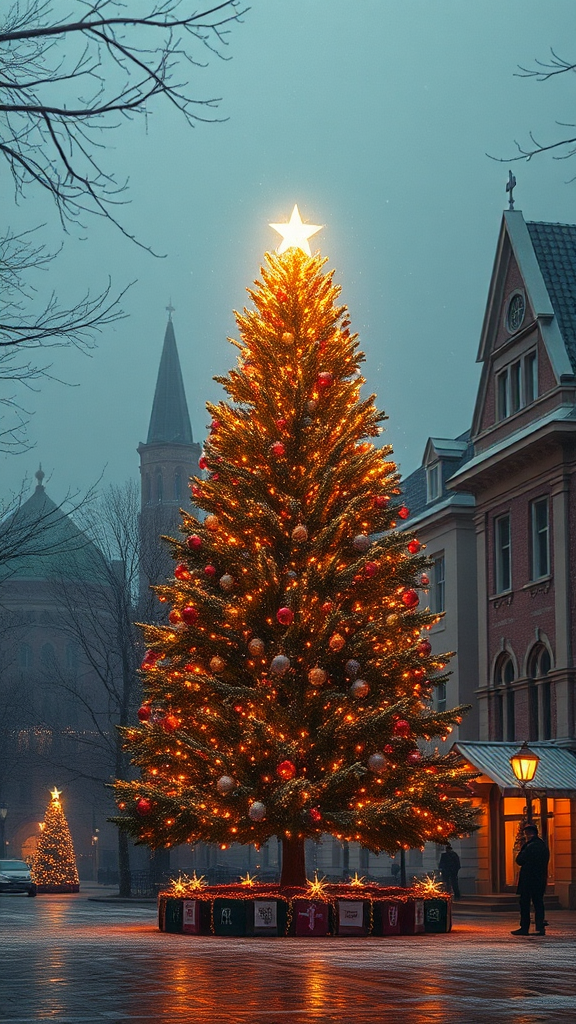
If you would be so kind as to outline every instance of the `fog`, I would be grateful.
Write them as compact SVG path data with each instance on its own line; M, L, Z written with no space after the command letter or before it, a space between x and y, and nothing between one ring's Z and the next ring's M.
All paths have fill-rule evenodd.
M517 176L516 204L527 220L574 221L576 161L557 161L549 154L518 164L496 163L485 154L508 157L531 131L547 142L558 136L554 121L574 121L573 75L542 83L516 76L517 66L548 58L550 46L571 59L576 16L573 0L361 0L254 0L242 23L231 28L226 62L206 53L209 64L194 75L194 95L223 97L217 115L226 120L189 129L176 111L157 101L147 114L104 138L119 177L129 177L129 204L119 212L127 228L165 257L157 259L128 241L111 224L94 219L65 239L63 252L47 273L47 282L67 301L90 287L98 291L110 277L116 291L134 281L123 304L128 317L105 331L89 359L75 350L57 349L50 354L54 379L19 397L30 413L30 452L0 457L3 498L43 462L48 492L57 500L70 489L85 489L103 473L104 482L119 483L138 474L137 444L145 440L170 299L195 440L203 440L207 418L204 405L222 394L211 378L234 363L234 351L225 340L234 330L232 310L245 305L245 289L258 274L264 251L279 244L268 222L287 220L296 202L304 220L326 225L312 240L330 260L367 358L365 376L389 418L386 435L405 474L419 465L428 436L455 436L470 426L479 370L475 360L510 165ZM42 221L48 244L58 245L62 232L52 206L32 191L16 207L6 173L1 174L3 222L15 229Z

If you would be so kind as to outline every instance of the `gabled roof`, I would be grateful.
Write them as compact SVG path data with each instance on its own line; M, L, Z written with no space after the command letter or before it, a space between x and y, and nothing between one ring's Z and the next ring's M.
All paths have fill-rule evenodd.
M504 290L510 257L514 257L523 280L529 304L536 320L557 381L574 376L576 362L576 341L571 341L576 324L573 300L576 270L576 226L535 223L527 225L520 210L504 211L494 262L481 334L477 361L483 363L473 420L472 436L478 435L489 378L491 347L498 331L504 298Z
M0 548L3 557L0 561L0 581L18 579L45 581L72 580L105 585L107 576L104 556L96 546L52 500L40 482L30 498L0 524Z
M576 225L538 222L527 222L527 227L536 256L573 369L576 373Z
M171 317L167 324L157 380L147 439L147 444L167 443L192 445L193 437L173 325Z
M432 510L442 504L461 504L461 494L456 502L452 500L454 496L451 492L446 493L445 486L446 480L455 473L459 471L462 466L473 457L474 452L469 429L455 439L441 439L429 438L424 452L423 463L420 467L402 481L403 500L410 511L410 517L407 523L412 523L415 517ZM441 460L446 459L448 463L442 475L442 489L438 497L430 502L427 501L427 490L426 463L433 460L429 458L432 448Z

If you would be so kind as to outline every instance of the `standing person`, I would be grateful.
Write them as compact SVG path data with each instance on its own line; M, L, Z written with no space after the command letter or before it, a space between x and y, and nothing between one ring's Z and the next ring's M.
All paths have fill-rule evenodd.
M534 906L536 935L545 935L545 925L544 894L547 882L548 864L550 855L549 850L545 843L538 835L538 828L532 824L527 824L523 829L525 840L516 859L516 863L520 865L520 870L517 891L520 903L520 928L511 932L516 935L529 935L530 921L530 906L532 901Z
M445 850L440 857L439 868L443 884L445 888L448 892L452 892L456 900L460 900L460 892L458 879L458 875L461 865L459 856L453 849L450 843L447 843Z

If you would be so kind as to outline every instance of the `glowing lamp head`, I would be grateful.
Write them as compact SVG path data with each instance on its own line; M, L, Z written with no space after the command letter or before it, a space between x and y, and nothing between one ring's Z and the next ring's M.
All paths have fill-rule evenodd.
M520 749L510 759L510 763L515 776L523 784L531 782L535 775L540 759L537 754L530 750L525 740Z

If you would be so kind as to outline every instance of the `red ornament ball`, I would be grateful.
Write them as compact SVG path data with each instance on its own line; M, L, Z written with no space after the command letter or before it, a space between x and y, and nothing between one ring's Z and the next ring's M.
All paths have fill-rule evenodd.
M210 579L214 578L217 571L213 565L209 564L204 567L204 575Z
M140 721L145 722L149 721L151 714L151 709L149 705L144 704L138 709L137 716Z
M374 506L380 510L384 508L389 504L390 500L389 495L377 495L374 499Z
M189 605L184 608L182 612L182 618L184 622L188 625L193 625L197 622L199 617L199 613L197 609L193 606Z
M421 549L421 544L418 540L414 538L408 543L407 547L410 554L417 554Z
M311 821L315 824L319 824L322 820L322 815L319 809L315 807L309 809L309 817Z
M419 598L417 593L414 589L410 589L405 591L402 595L402 601L406 608L411 609L416 608L419 603Z
M210 426L210 431L215 432L219 429L220 425L221 425L219 420L215 419L213 419Z
M405 738L410 736L412 731L409 722L403 719L397 719L394 723L393 727L393 731L394 735Z
M278 621L281 625L288 626L293 622L294 617L294 613L290 608L286 607L281 607L278 611L276 616Z
M430 582L429 577L425 574L423 574L420 579L420 584L423 588L428 586Z
M328 371L323 371L318 374L317 381L318 386L323 389L327 389L332 385L333 381L333 374Z
M394 753L394 748L391 744L387 744L383 747L384 753L389 755Z
M277 766L277 773L282 780L286 781L291 780L296 774L296 766L289 760L284 760Z
M187 581L191 580L192 576L188 568L183 562L175 566L174 573L175 578L181 581Z
M172 609L168 616L169 622L174 625L176 625L182 622L182 616L181 612L177 609Z
M270 454L276 458L280 458L284 456L286 451L284 443L280 441L275 441L270 447Z
M276 426L279 430L283 430L286 428L287 424L288 421L284 418L280 418L276 420Z
M198 460L198 465L201 470L206 470L208 467L208 461L205 455L203 453Z
M191 492L194 498L195 497L200 497L202 494L202 490L200 486L194 483L191 486Z
M424 638L419 641L418 646L418 652L422 657L426 657L430 655L432 648L430 641Z
M398 509L398 516L402 519L406 519L409 517L410 513L409 509L405 506L403 506Z
M174 715L170 714L163 719L161 724L164 731L170 733L175 731L180 723L179 719Z
M422 758L421 752L418 750L413 750L408 754L407 758L407 762L412 765L418 764Z
M192 550L199 550L202 545L202 540L200 536L193 534L188 537L186 542L188 547Z
M149 798L142 797L137 801L136 806L136 812L141 816L146 816L151 812L152 808L152 802Z
M321 609L324 614L327 615L331 613L334 607L334 603L331 601L327 601L322 604Z
M367 562L364 567L364 572L365 576L369 578L373 578L378 572L378 564L374 562Z

